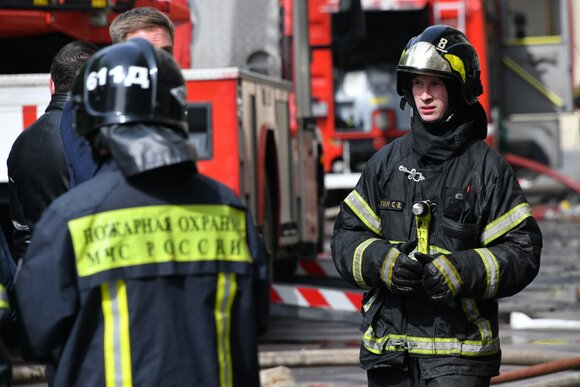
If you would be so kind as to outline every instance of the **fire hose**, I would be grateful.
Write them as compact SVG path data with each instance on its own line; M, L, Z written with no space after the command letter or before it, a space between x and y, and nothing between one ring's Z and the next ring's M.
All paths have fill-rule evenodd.
M557 351L511 350L502 350L502 365L524 365L528 367L507 371L491 379L493 384L497 384L568 370L580 369L580 357L574 357L572 353L563 351ZM260 351L259 356L259 363L262 370L277 367L359 366L359 348L348 348L346 349L310 349L279 351ZM44 366L36 364L19 364L13 366L13 384L18 384L45 381ZM555 378L546 385L551 387L568 385L569 380L580 381L580 375L574 374L567 377L559 378L563 381L556 383Z
M507 371L491 379L493 384L498 384L510 381L520 380L567 370L580 369L580 357L572 357L573 353L562 351L511 350L502 350L502 365L533 365L528 367ZM262 369L277 367L305 367L328 366L359 366L359 349L328 349L260 352L259 357L259 362ZM534 386L554 387L561 386L577 385L580 380L580 373L562 376L541 382Z
M491 384L498 384L535 377L567 370L580 369L580 356L576 357L568 358L567 359L555 360L519 369L507 371L499 375L492 378Z
M334 365L338 366L355 365L359 365L359 348L347 348L345 349L309 349L278 351L263 351L259 353L259 361L261 368L267 368L279 366L295 367L302 366L329 366ZM517 365L532 366L544 364L567 362L572 359L578 359L573 353L564 351L528 350L513 350L507 349L502 351L502 365Z

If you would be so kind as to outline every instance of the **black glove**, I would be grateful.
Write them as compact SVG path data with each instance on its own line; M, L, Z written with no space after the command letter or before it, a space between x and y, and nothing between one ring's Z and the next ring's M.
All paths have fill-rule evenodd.
M420 263L408 257L408 254L416 247L417 241L411 241L395 246L390 249L382 266L381 275L382 280L393 293L404 295L412 295L424 288L421 281L423 268Z
M459 295L463 281L460 273L452 257L447 257L443 255L434 256L418 252L413 256L424 265L423 270L423 277L422 282L429 296L434 302L441 303L448 302Z

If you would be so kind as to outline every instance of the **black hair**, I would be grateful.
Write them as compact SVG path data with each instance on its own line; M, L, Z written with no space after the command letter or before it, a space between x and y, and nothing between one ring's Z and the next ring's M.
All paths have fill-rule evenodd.
M99 49L98 46L86 41L73 41L60 49L53 59L50 70L51 78L55 85L55 91L65 93L70 92L74 78L88 58Z

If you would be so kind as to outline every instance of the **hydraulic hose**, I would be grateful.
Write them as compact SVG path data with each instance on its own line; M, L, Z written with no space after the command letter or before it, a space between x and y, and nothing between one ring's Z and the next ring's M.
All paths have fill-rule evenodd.
M569 177L562 175L557 171L545 165L524 157L509 153L504 153L503 156L507 162L516 167L522 167L536 172L550 177L574 192L580 195L580 183Z

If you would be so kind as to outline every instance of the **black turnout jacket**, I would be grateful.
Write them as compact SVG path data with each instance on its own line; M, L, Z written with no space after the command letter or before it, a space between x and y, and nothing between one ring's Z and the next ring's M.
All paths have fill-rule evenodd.
M190 162L155 169L125 178L113 160L103 165L95 177L58 198L45 212L39 222L15 282L16 297L30 352L36 357L49 360L57 353L54 386L260 386L256 337L265 326L268 308L268 272L265 251L246 207L232 191L214 180L194 172Z
M356 186L343 202L336 222L331 244L334 262L342 277L355 286L368 290L364 297L362 331L361 364L364 369L386 366L403 367L405 356L417 357L424 377L429 378L449 374L461 374L490 376L498 373L500 362L500 345L498 337L498 298L514 295L531 282L538 272L542 242L539 228L511 168L498 153L481 140L481 128L477 134L474 120L468 119L442 134L435 134L419 120L413 119L411 133L386 145L369 160ZM428 245L430 254L444 254L461 264L461 293L451 303L435 304L424 294L401 296L390 291L381 278L381 271L389 253L396 244L417 238L416 222L411 210L414 201L430 200L434 208L429 229Z

